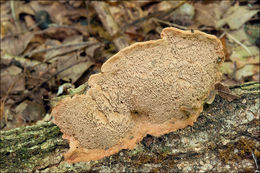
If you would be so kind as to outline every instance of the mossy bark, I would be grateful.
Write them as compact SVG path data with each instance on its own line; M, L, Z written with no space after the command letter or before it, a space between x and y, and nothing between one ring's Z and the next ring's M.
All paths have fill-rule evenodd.
M73 172L100 171L108 172L107 171L125 172L140 171L160 172L169 171L175 172L179 171L183 172L208 171L219 172L234 171L242 172L246 171L253 172L258 169L257 160L260 156L259 131L259 105L260 83L252 82L231 88L232 92L240 96L240 98L230 102L218 96L212 104L204 106L204 110L193 127L188 127L160 137L147 136L133 151L123 150L116 154L98 161L94 161L83 163L69 164L64 161L63 155L68 149L68 143L61 138L62 135L57 126L51 122L46 122L36 125L18 128L7 131L1 131L0 144L0 172L7 172Z

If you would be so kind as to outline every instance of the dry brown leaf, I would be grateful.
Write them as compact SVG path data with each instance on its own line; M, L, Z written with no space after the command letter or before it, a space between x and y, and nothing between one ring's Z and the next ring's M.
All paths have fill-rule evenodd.
M244 79L245 78L250 77L254 75L259 74L260 71L259 66L260 65L245 65L244 67L236 71L235 78L236 80L240 81Z
M234 72L235 68L235 66L233 62L224 62L221 66L221 72L225 74L229 74L227 75L232 76Z
M117 23L114 18L111 14L110 9L109 11L109 6L106 2L96 1L92 1L91 3L93 7L96 11L99 17L102 22L103 25L106 29L108 33L112 36L118 33L120 29Z
M173 21L175 22L173 23L180 23L182 25L186 25L184 26L191 25L193 23L193 19L195 14L195 10L193 6L192 5L188 3L185 3L178 8L171 14L169 18Z
M200 1L200 2L195 3L194 5L196 13L195 14L195 20L201 24L207 26L211 26L216 27L216 23L230 6L231 5L231 1L212 1L208 4L205 4Z
M164 1L160 2L151 6L147 11L146 13L148 14L150 13L166 11L170 9L176 7L174 6L178 5L179 2L177 1Z
M1 64L3 64L7 66L11 65L12 62L20 65L25 68L29 68L30 69L35 66L40 64L42 62L38 61L29 59L17 56L13 56L6 54L5 54L1 56ZM43 70L44 69L47 67L46 64L41 64L40 67L41 65Z
M33 31L37 31L41 30L38 28L36 23L31 15L27 15L24 17L25 23L28 29L32 29Z
M6 37L1 40L1 50L6 53L8 53L12 55L18 55L22 54L24 50L25 50L27 46L30 42L31 40L34 36L34 34L32 33L27 32L27 33L19 35L20 36L10 36Z
M148 0L144 1L124 1L125 6L131 8L141 7L149 3L155 1L153 0Z
M253 56L255 57L251 57L246 59L239 58L235 59L235 58L233 59L232 57L232 61L236 63L237 67L237 68L241 68L244 67L244 66L249 64L258 65L260 64L260 61L259 56Z
M72 46L68 46L55 49L48 51L46 53L44 57L44 59L45 61L59 55L63 55L70 52L81 49L82 48L86 47L86 45L79 44L83 42L83 36L78 35L74 35L72 36L71 36L65 39L61 45L70 45ZM59 46L58 44L57 46ZM49 46L48 48L50 48Z
M75 35L79 35L80 32L76 28L72 26L72 27L61 26L59 27L50 27L41 32L38 32L37 35L47 38L50 38L58 40L64 40L69 37Z
M21 76L22 70L19 68L13 65L4 69L1 69L0 91L1 98L7 94L8 90L10 90L10 92L14 92L23 91L25 88L25 81L24 77Z
M109 10L114 19L120 27L122 24L122 26L126 24L126 20L128 23L137 19L145 16L146 15L140 6L136 3L126 2L126 1L122 3L115 6L109 6Z
M232 53L230 57L230 59L235 58L244 58L242 59L254 56L258 56L259 58L259 51L258 47L254 46L247 46L247 51L244 47L240 46L233 46L232 49Z
M229 76L225 75L223 75L223 78L221 82L224 86L235 86L240 84L242 83L240 83L234 79Z
M260 74L258 73L259 74L255 74L252 78L253 81L260 81Z
M230 29L235 30L233 29L238 29L245 23L255 15L256 15L259 10L250 10L248 6L239 6L238 2L235 6L233 6L227 10L227 11L224 15L222 19L218 21L217 22L216 24L217 28L221 28L223 25L228 24L230 28Z
M72 8L70 7L66 4L56 1L50 4L41 4L37 2L39 1L31 1L30 4L32 8L36 11L43 11L41 10L47 11L50 16L53 23L60 25L68 25L73 24L75 23L71 20L74 20L81 17L82 16L87 18L88 16L91 17L94 15L94 10L90 8L88 8L88 12L86 7L78 8Z
M1 22L9 20L12 18L11 13L10 3L6 2L0 5L0 9L1 13L0 14L0 18Z
M84 1L68 1L68 2L72 7L77 8L83 5L84 3Z
M16 19L19 20L19 17L22 13L27 14L34 15L35 13L35 12L31 7L31 6L26 3L25 3L22 1L14 1L14 10Z
M249 51L249 53L246 49L241 46L234 46L233 45L232 50L233 51L230 57L230 59L234 62L236 62L237 68L241 68L245 66L247 64L260 64L260 60L259 58L260 54L259 53L259 49L255 46L247 46L247 48Z
M89 40L84 42L83 40L83 36L77 35L70 37L63 41L65 42L59 46L55 46L58 48L48 51L44 57L44 60L47 61L52 61L53 58L59 55L64 55L71 52L78 50L82 50L86 49L86 51L85 53L91 58L96 58L93 56L97 56L97 52L98 48L101 52L103 45L93 38L89 38Z
M38 41L40 44L40 46L32 47L31 48L26 50L25 56L28 57L32 57L39 60L44 61L42 60L47 60L58 55L64 54L71 51L79 49L83 47L84 49L84 47L89 44L87 42L86 45L81 41L82 42L75 43L61 44L62 43L58 40L66 40L66 39L79 36L79 32L78 31L72 28L57 27L59 28L49 28L45 30L42 32L38 32L32 40L33 43L37 45ZM82 40L83 36L80 36ZM66 43L66 41L63 42Z
M234 38L238 41L247 46L251 45L253 45L249 42L248 37L246 33L244 28L243 27L239 29L234 31L228 32L227 37L229 41L229 42L234 43L235 43L234 39L232 38Z
M57 57L58 61L57 66L57 72L62 71L59 75L58 73L58 79L62 79L66 81L68 81L72 83L76 82L87 69L95 63L92 61L87 57L80 57L77 52L72 52L72 53L64 55L65 56L59 56ZM67 69L65 68L69 68L65 71L64 72L63 69Z
M65 68L69 68L67 69L59 74L58 73L58 78L66 81L70 81L73 83L78 80L81 75L91 66L95 63L90 59L94 57L87 56L92 53L88 52L85 52L85 56L83 53L83 55L79 54L83 51L76 51L76 53L74 50L79 50L78 48L72 50L67 48L68 50L72 53L68 53L65 48L62 50L66 52L61 55L56 57L57 63L57 72L64 70ZM74 43L78 43L82 42L82 37L74 37L74 39L72 38L65 41L65 43L67 42ZM101 44L98 44L98 42L93 40L92 42L91 41L87 43L92 43L94 43L91 45L99 45L99 48ZM81 48L87 47L87 44L83 45L83 47ZM85 50L93 51L94 50L88 49ZM75 52L72 52L70 51L74 51Z
M17 120L17 125L21 125L38 121L38 120L42 119L45 114L45 110L43 105L32 101L26 100L24 101L18 105L15 109L16 114L18 119Z
M38 12L39 11L47 11L50 16L52 21L57 24L66 24L70 22L66 19L68 18L63 17L66 13L67 11L65 5L60 3L57 1L54 2L50 4L42 4L37 2L39 1L32 1L31 0L30 5L34 11Z
M16 30L14 24L8 21L4 21L2 22L1 20L1 39L7 36L9 36L16 32Z
M104 50L104 46L103 44L98 42L99 41L94 38L89 38L89 41L92 42L93 42L93 44L86 47L85 51L86 55L90 57L93 60L97 62L103 62L104 58L104 56L102 56L103 50Z
M223 98L229 101L230 102L235 99L241 98L240 97L240 96L233 94L231 90L226 86L221 83L219 83L215 85L216 89L217 90L219 95Z

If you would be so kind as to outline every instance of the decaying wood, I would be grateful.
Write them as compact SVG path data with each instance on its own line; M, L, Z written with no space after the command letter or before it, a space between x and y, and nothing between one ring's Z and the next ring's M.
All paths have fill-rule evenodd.
M69 164L64 162L63 155L68 149L68 145L66 141L61 138L61 134L58 127L50 122L46 122L31 126L24 127L6 131L1 131L0 144L0 168L1 172L19 172L23 171L30 172L34 171L38 172L82 172L91 170L102 171L115 171L119 172L134 171L145 172L143 171L162 172L162 171L179 172L209 171L218 172L237 171L242 172L246 171L253 172L257 170L257 160L260 156L259 131L259 105L260 83L253 82L230 88L233 92L241 97L230 102L218 96L211 105L205 105L204 110L193 127L189 127L157 138L148 136L132 151L124 150L115 155L103 159L99 161L92 161L83 163Z

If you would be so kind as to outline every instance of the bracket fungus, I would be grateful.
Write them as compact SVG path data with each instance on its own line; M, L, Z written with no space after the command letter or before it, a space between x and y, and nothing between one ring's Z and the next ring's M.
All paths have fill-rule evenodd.
M80 95L76 95L71 98L65 98L53 109L54 123L58 125L63 133L63 138L68 140L70 144L70 149L65 155L65 160L72 163L84 161L97 160L116 153L122 149L132 149L148 134L155 136L159 136L193 124L203 109L203 105L210 92L214 89L214 85L221 80L221 74L219 70L220 65L224 60L224 55L221 42L214 36L198 31L183 31L171 27L163 29L161 36L162 39L136 43L123 49L116 54L101 66L101 73L92 75L88 81L90 88L85 94Z

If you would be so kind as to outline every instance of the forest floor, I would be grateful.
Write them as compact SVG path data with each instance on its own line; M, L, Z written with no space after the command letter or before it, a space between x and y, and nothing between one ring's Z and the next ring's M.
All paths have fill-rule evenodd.
M223 78L218 88L220 96L227 100L232 100L236 97L231 94L225 94L227 87L237 86L249 82L260 81L260 64L259 53L260 39L259 35L260 7L256 0L212 1L207 0L191 1L186 0L180 1L155 1L151 0L139 1L76 1L63 0L49 1L38 1L26 0L22 1L4 0L0 2L1 12L1 30L0 89L0 130L4 131L23 126L33 125L42 120L47 121L51 120L52 99L69 93L69 89L77 88L88 81L90 75L100 72L100 68L104 62L120 50L127 46L137 42L159 39L162 29L166 27L174 27L184 30L199 30L217 36L223 44L225 53L225 61L221 67ZM143 144L152 143L153 138L146 137Z

